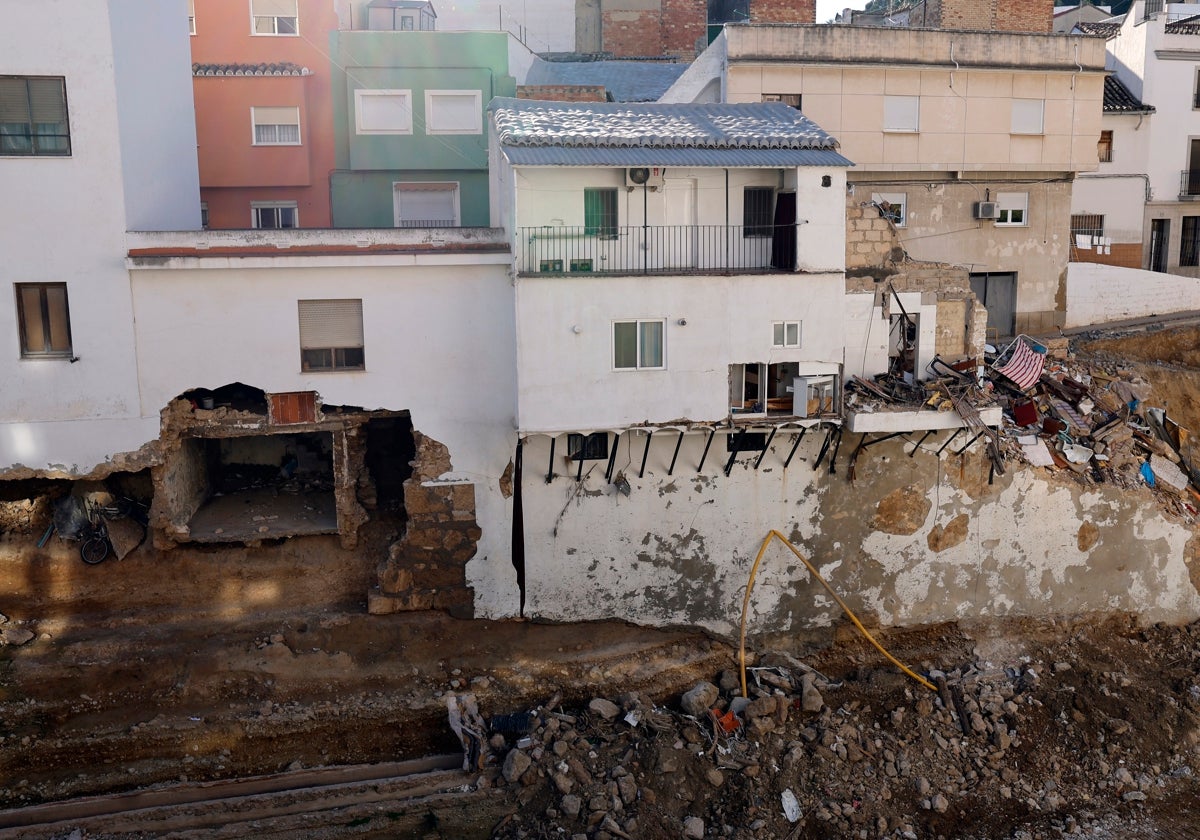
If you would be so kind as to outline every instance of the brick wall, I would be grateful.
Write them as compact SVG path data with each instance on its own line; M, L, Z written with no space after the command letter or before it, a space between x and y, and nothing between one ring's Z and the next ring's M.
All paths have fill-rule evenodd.
M542 100L576 102L602 102L607 101L606 88L601 85L518 85L516 92L517 99Z
M660 10L603 10L601 17L602 39L603 50L619 57L646 56L658 56L664 54Z
M751 0L750 5L751 21L755 23L789 23L808 24L815 23L815 0Z
M966 30L1024 32L1051 32L1053 23L1053 0L972 0L926 0L914 7L910 13L909 25L913 27Z
M690 59L695 57L707 44L707 4L693 0L661 0L661 27L662 47L661 54ZM652 53L648 55L658 55L661 53Z
M1137 269L1141 269L1143 265L1143 243L1129 243L1127 244L1112 244L1110 254L1098 254L1096 249L1086 249L1071 247L1071 262L1086 262Z

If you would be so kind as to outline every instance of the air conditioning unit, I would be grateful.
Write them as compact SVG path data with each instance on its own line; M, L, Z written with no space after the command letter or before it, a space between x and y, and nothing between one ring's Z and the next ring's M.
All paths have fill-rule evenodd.
M659 167L636 167L626 169L626 186L631 189L637 186L648 187L653 190L657 190L663 186L663 176L666 169Z
M1000 218L1000 209L997 202L987 201L975 202L974 209L974 218L978 219L995 220Z

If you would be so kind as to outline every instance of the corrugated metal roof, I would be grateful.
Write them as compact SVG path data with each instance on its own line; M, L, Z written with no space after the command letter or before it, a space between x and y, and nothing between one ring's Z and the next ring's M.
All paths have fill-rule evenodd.
M782 103L724 104L589 103L553 102L497 98L489 105L500 142L506 149L535 147L569 149L744 149L836 150L839 142L798 111Z
M688 67L688 63L675 63L660 61L610 60L547 61L536 57L525 80L525 85L598 85L604 87L614 101L621 102L656 102Z
M1108 113L1154 113L1155 107L1141 103L1113 74L1105 77L1103 96L1103 112Z
M818 149L753 149L733 148L717 149L650 147L551 147L505 146L502 151L513 165L532 166L698 167L767 168L811 166L841 167L855 165L837 151Z

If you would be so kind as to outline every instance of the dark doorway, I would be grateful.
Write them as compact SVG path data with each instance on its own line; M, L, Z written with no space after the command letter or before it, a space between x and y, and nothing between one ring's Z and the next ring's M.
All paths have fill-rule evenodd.
M771 265L773 269L785 271L794 271L796 267L797 246L796 239L796 194L784 192L777 195L774 217L774 232L772 244Z
M1149 270L1159 272L1166 272L1170 234L1170 219L1152 219L1151 224L1151 230L1149 256Z
M1016 272L981 272L970 274L970 283L972 291L987 310L987 328L989 336L1011 336L1015 334L1016 284Z
M411 463L416 456L411 417L405 416L374 418L368 421L366 439L367 443L365 461L374 486L376 505L382 510L402 513L404 504L404 484L412 473Z

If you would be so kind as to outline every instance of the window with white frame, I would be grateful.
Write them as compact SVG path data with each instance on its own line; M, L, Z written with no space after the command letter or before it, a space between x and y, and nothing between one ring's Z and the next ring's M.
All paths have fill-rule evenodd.
M363 308L361 299L298 300L299 332L302 372L365 369L364 349Z
M0 76L0 156L70 156L71 142L68 120L64 77Z
M399 228L455 227L460 226L459 184L455 182L394 182L394 224Z
M783 348L797 348L801 346L801 321L777 321L772 324L772 346Z
M298 227L298 215L297 202L251 202L252 220L252 227L258 229L292 229Z
M885 95L884 100L884 121L883 130L887 132L917 132L919 128L919 96Z
M426 117L426 134L482 134L482 93L477 90L427 90L425 94Z
M384 89L355 89L355 128L357 134L412 134L412 90Z
M188 0L188 12L189 34L192 35L196 35L195 6L195 0Z
M906 193L872 193L872 201L879 210L883 218L890 220L897 227L905 227L906 222L907 198Z
M21 358L72 358L72 346L66 283L15 283L17 316Z
M665 368L664 340L665 330L665 321L661 319L652 320L622 320L613 322L613 368L619 370L632 370L661 369Z
M297 0L250 0L253 35L283 35L294 36L298 34L298 13Z
M301 145L299 107L252 107L253 145Z
M1044 100L1038 99L1013 99L1012 103L1011 134L1019 134L1038 135L1043 133L1044 119Z
M996 194L995 199L998 206L999 216L995 223L998 226L1026 226L1028 222L1028 192L1016 192L1006 193L1002 192Z

